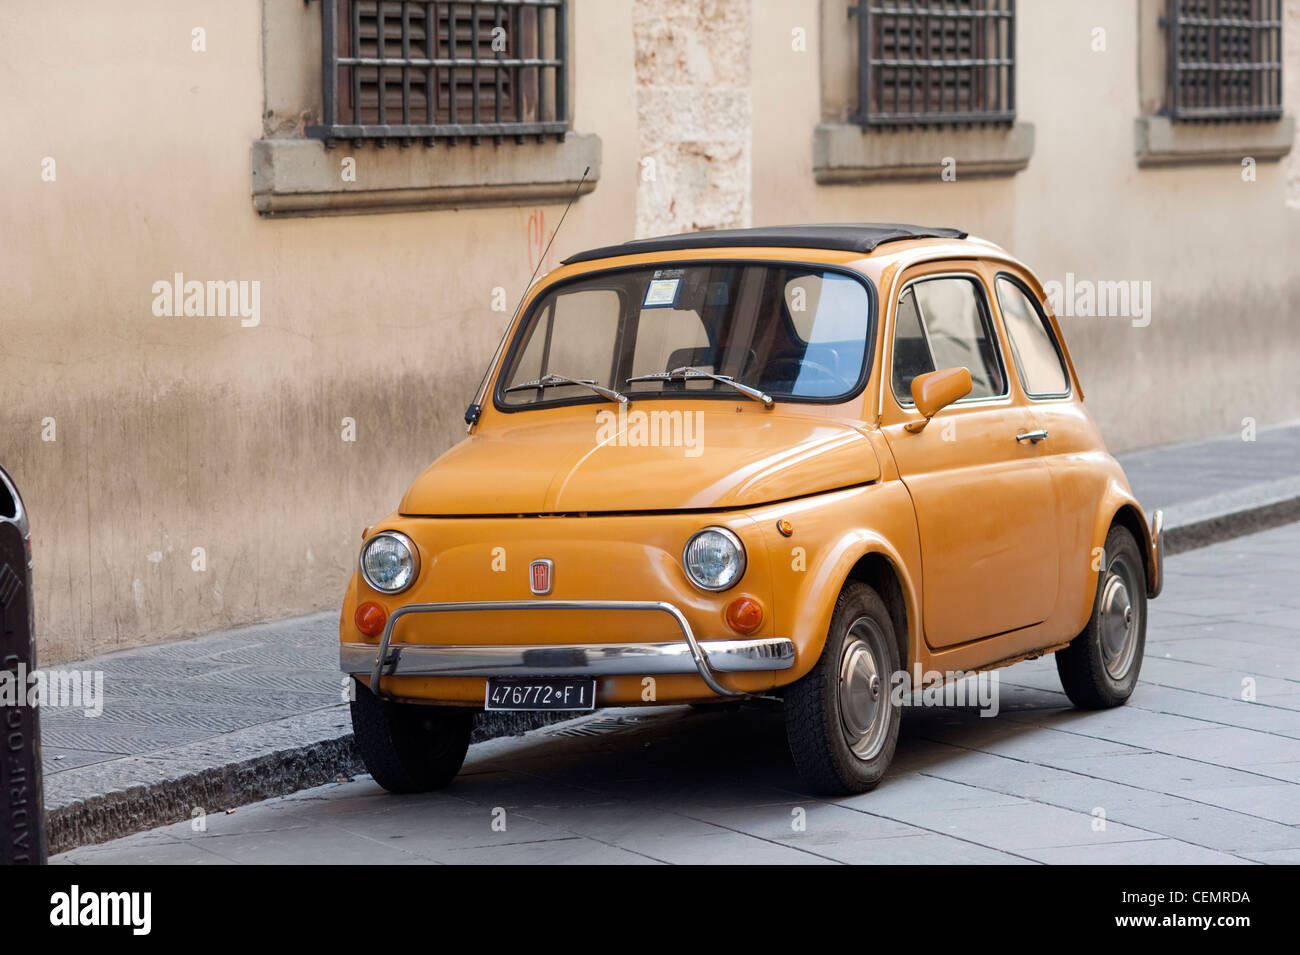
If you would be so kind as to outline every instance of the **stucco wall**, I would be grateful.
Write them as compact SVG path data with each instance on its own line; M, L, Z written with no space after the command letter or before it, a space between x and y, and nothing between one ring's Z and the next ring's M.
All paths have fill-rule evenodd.
M513 306L562 210L561 204L311 219L260 219L250 200L250 144L265 133L261 0L134 0L130 14L93 0L0 9L0 97L18 134L0 156L7 192L0 220L7 242L0 273L5 328L0 356L0 456L26 494L35 530L37 625L46 662L335 605L354 563L361 527L391 511L408 481L462 433L461 415L508 315L491 309L496 288ZM600 135L603 155L599 186L575 205L543 270L571 251L640 233L744 224L861 219L959 225L1007 245L1048 279L1151 280L1156 302L1149 327L1112 319L1062 319L1093 409L1114 449L1178 440L1300 416L1300 337L1295 334L1300 228L1296 159L1260 166L1252 184L1232 165L1139 171L1132 156L1137 105L1136 19L1129 1L1019 4L1019 114L1038 128L1030 167L1010 179L927 183L818 187L812 177L812 133L821 116L821 0L576 0L573 15L574 130ZM260 282L260 319L155 316L154 282L186 279ZM1300 102L1300 0L1288 0L1288 107ZM1107 52L1090 51L1091 29L1106 26ZM193 28L205 29L206 52L192 51ZM291 131L294 118L274 116L272 132ZM656 159L655 179L646 180L644 158ZM345 417L355 421L355 441L345 441ZM296 75L292 62L267 67Z

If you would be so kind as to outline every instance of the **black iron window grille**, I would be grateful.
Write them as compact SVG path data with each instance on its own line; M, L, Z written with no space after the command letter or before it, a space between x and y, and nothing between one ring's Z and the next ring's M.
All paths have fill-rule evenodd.
M470 141L563 137L568 127L567 78L567 0L495 0L491 2L421 2L417 0L322 0L322 125L309 127L307 133L332 145L336 140L401 144Z
M1169 0L1167 15L1160 20L1166 31L1168 44L1168 75L1166 111L1173 120L1272 120L1282 117L1282 0Z
M1002 124L1014 123L1014 0L862 0L856 8L859 32L859 109L854 121L867 127Z

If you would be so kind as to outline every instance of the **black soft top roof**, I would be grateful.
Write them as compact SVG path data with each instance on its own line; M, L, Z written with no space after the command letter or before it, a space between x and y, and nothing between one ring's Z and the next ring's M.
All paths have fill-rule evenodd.
M619 256L642 253L728 247L782 247L828 249L866 254L886 242L923 238L965 239L968 233L956 229L881 223L832 223L825 224L791 225L744 229L701 231L672 236L655 237L631 240L618 245L602 247L577 253L564 259L563 265Z

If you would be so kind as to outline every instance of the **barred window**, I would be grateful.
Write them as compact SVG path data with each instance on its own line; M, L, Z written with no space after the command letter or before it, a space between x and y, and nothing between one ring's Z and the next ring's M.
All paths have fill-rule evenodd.
M491 2L421 2L417 0L322 0L322 77L323 125L308 128L307 133L332 145L335 140L414 143L469 141L563 137L567 129L567 0L495 0Z
M1014 0L862 0L856 8L859 30L859 107L855 122L865 126L908 126L1010 124L1014 122Z
M1167 15L1160 20L1167 33L1169 74L1167 88L1166 113L1174 120L1269 120L1281 118L1282 0L1169 0Z

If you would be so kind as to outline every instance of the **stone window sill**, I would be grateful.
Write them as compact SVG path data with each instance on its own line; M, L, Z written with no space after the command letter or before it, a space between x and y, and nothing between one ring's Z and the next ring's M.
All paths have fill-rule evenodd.
M255 140L252 149L252 196L257 213L269 217L371 214L482 206L510 206L564 200L572 196L588 165L590 169L581 193L592 191L600 175L601 141L597 135L569 133L564 142L492 143L402 147L398 146L353 148L344 144L328 150L319 140L296 138ZM344 180L344 158L355 159L355 181Z
M1175 123L1163 115L1139 116L1135 122L1136 155L1139 167L1225 163L1239 164L1243 158L1249 157L1260 163L1279 160L1290 152L1295 138L1295 119L1289 114L1278 121L1268 122L1202 123Z
M873 130L865 132L858 125L825 123L817 126L814 135L814 174L818 184L847 184L883 181L940 181L946 159L954 159L957 180L1010 176L1027 167L1034 148L1034 127L1031 123L1017 122L1012 127L954 128L915 130Z

